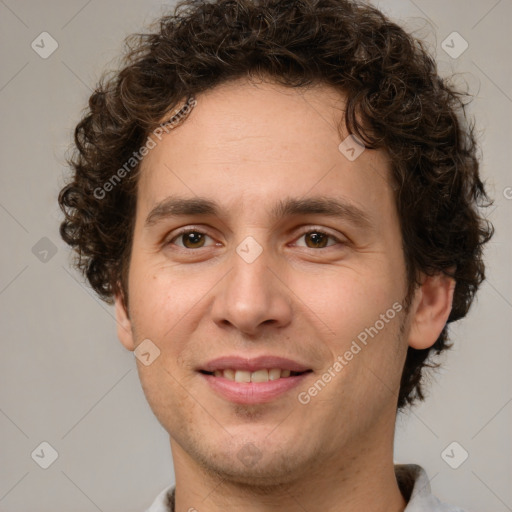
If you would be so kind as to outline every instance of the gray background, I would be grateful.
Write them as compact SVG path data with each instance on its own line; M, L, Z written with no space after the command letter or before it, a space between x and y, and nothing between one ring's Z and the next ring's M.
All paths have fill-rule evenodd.
M0 511L143 511L159 491L174 481L168 436L151 413L140 387L132 353L125 350L117 340L112 309L98 300L69 265L69 251L58 237L59 212L55 201L66 171L65 156L75 124L104 66L111 66L126 34L139 31L172 4L152 0L66 1L0 0L0 109L1 115L0 150L0 307L1 329L0 386ZM510 336L512 309L511 248L512 180L512 131L511 0L482 0L470 4L464 0L385 0L373 3L428 41L443 74L457 71L477 96L471 109L478 121L483 154L482 172L496 201L489 214L498 231L487 251L488 276L468 317L451 330L455 345L442 370L432 376L429 400L398 420L395 460L419 463L427 469L434 492L442 499L470 510L512 511L511 417ZM469 43L469 48L455 60L444 52L442 42L455 30ZM30 455L45 440L58 452L58 459L47 469L42 469ZM58 42L58 49L45 60L30 45L45 30ZM470 457L455 470L440 455L455 440L459 445L447 452L452 465L460 461L465 449Z

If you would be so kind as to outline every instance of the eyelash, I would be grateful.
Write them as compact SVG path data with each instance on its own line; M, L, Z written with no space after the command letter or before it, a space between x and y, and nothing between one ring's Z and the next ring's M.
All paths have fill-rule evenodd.
M318 228L310 228L304 231L298 236L297 240L305 235L313 233L318 233L324 235L333 240L339 244L345 244L348 242L343 242L333 235L326 231L322 229ZM209 236L208 234L203 231L199 229L193 228L185 228L173 236L165 245L175 245L174 241L178 239L182 236L186 234L193 233ZM196 251L200 249L204 249L206 247L200 247L196 249L192 249L184 247L177 246L179 249L187 251ZM317 251L323 249L327 249L333 245L320 248L316 248L304 247L310 250Z

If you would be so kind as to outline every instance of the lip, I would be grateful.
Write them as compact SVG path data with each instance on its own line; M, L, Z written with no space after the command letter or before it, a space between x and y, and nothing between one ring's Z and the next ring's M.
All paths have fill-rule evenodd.
M210 372L227 369L242 370L253 372L264 368L268 369L277 368L298 372L303 372L312 369L296 361L286 358L276 356L264 355L253 358L245 358L238 356L228 356L230 355L217 358L206 363L198 369Z
M217 377L207 374L199 373L199 376L205 380L212 390L224 398L231 402L239 404L259 404L269 402L289 391L299 385L311 372L307 372L296 376L291 376L267 382L255 382L245 383L232 381L223 377Z

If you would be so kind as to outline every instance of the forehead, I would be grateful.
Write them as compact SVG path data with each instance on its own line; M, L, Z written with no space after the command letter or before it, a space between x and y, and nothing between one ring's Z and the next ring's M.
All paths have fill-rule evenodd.
M171 194L217 198L218 202L236 204L241 207L262 205L261 200L273 202L286 192L287 196L300 197L311 193L323 195L349 196L353 203L367 204L390 192L388 159L383 151L365 151L353 161L339 148L347 136L344 124L345 99L343 93L325 85L297 89L266 82L249 82L246 78L221 85L197 97L197 103L183 123L162 137L143 160L138 190L138 202L143 210L149 210Z

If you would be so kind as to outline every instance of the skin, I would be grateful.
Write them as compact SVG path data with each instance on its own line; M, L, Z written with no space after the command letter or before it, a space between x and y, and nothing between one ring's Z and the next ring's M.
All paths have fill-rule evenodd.
M169 434L176 477L176 510L181 512L193 507L201 512L241 510L251 511L401 511L407 505L397 485L393 467L393 443L399 382L408 346L425 349L434 343L445 324L451 308L454 281L442 276L423 277L406 315L403 309L305 406L298 401L297 394L310 388L365 329L371 326L396 303L403 305L406 294L405 261L387 153L367 150L351 162L337 148L346 135L342 122L344 103L342 93L324 85L299 90L245 79L223 84L197 97L198 102L185 122L166 135L143 161L138 189L136 216L128 280L129 312L120 296L115 297L119 339L128 350L134 350L144 339L151 339L161 353L148 367L137 361L142 387L153 412ZM269 354L295 359L313 370L302 385L268 403L255 405L233 404L215 393L196 370L205 362L228 353L251 357ZM320 196L339 199L358 207L369 219L368 227L357 226L350 219L309 213L275 219L269 214L276 203L286 198L309 198ZM219 215L168 216L146 226L145 220L154 207L171 195L186 198L203 197L219 202ZM261 254L250 264L234 250L250 235L262 248ZM253 464L246 464L237 456L249 442L258 456ZM189 226L206 235L191 242L176 233ZM320 228L332 238L314 238Z

